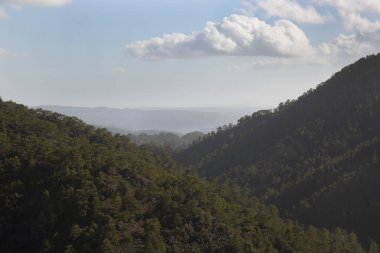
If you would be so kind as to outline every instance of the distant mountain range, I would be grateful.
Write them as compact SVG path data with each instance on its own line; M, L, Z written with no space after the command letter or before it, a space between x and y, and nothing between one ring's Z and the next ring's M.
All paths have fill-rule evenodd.
M221 126L231 123L235 123L240 118L245 115L250 115L261 108L256 107L234 108L128 108L122 109L102 107L89 108L83 107L58 106L54 105L43 105L37 107L71 116L75 116L89 124L108 128L111 132L124 134L133 133L144 133L153 134L163 132L174 132L179 134L183 134L194 131L209 132Z

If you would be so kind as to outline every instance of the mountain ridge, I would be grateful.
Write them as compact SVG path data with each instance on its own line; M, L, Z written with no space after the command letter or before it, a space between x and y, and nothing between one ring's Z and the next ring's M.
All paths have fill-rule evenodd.
M279 217L274 206L266 206L256 199L248 197L237 188L213 184L179 168L163 149L139 148L125 136L112 134L107 130L87 125L77 118L42 110L35 110L10 102L4 102L0 100L0 228L0 251L5 253L18 252L82 252L117 253L121 252L144 253L210 252L215 253L240 252L328 252L362 253L367 252L358 241L356 235L338 228L332 232L311 227L306 228L290 220L284 220ZM374 243L371 249L378 247Z
M379 149L378 140L380 128L380 55L372 55L364 58L334 74L329 80L318 85L316 89L310 90L296 100L283 102L274 110L260 111L240 119L237 125L211 133L200 142L195 143L187 149L176 154L176 159L185 166L193 168L205 177L216 179L221 182L235 183L249 190L252 194L278 206L283 213L299 220L304 223L324 227L333 227L340 226L356 232L363 238L371 237L380 240L380 236L375 225L380 223L380 217L376 214L380 200L374 192L380 191L374 182L370 186L365 184L363 179L378 178L376 166L380 166L375 158ZM351 189L352 199L344 193L343 189ZM366 210L366 206L373 206L374 209ZM360 192L371 193L361 195ZM360 151L366 147L366 152ZM353 191L356 186L357 192Z

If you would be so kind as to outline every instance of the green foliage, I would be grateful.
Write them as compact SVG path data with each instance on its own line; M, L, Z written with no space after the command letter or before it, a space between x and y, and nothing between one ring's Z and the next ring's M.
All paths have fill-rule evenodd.
M201 179L188 171L179 170L166 151L147 147L139 148L126 137L118 135L112 136L108 131L88 126L77 119L46 111L29 109L11 102L0 102L0 139L0 252L63 252L67 253L106 252L166 252L171 253L184 252L208 252L212 253L243 252L365 252L356 238L344 231L330 232L326 230L306 229L294 222L281 219L275 206L267 207L257 200L241 192L239 187L213 184ZM258 173L253 166L249 173Z
M296 100L282 103L274 110L260 111L240 119L238 124L231 128L221 129L216 133L211 133L200 142L195 143L187 149L176 154L176 158L182 165L194 169L201 175L214 180L232 185L237 184L256 196L279 207L282 212L304 223L329 228L341 227L359 234L363 242L372 237L380 242L380 232L378 226L380 222L380 163L378 157L380 145L380 55L366 57L336 73L331 79L321 84L315 90L310 90Z
M147 220L145 230L146 237L145 242L146 253L165 253L166 249L164 241L160 233L161 233L161 226L160 221L156 218L152 219Z
M134 134L128 134L128 138L130 138L132 142L136 143L138 145L144 145L144 144L157 146L158 147L171 148L169 149L176 150L183 149L187 147L194 142L200 141L204 134L200 132L191 132L181 136L174 133L162 133L149 135L144 133L136 135Z

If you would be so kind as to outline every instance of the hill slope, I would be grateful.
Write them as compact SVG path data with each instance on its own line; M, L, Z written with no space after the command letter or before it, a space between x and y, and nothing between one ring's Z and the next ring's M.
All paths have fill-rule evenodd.
M179 149L183 149L189 146L195 141L198 141L205 135L201 132L194 132L188 133L182 136L173 133L165 132L161 132L163 133L149 135L144 133L140 134L128 134L127 136L130 140L138 145L145 145L143 144L153 145L159 147L169 148L173 150Z
M237 125L208 135L203 141L195 143L187 149L178 153L176 157L183 165L194 167L201 175L224 182L236 183L248 189L251 193L277 205L281 211L306 223L329 228L339 226L355 231L364 238L371 237L380 240L379 228L380 220L380 55L366 57L336 73L331 79L304 94L295 101L288 101L272 111L261 111L240 119Z
M0 252L145 252L149 253L176 252L365 252L358 242L356 236L339 229L332 233L310 227L306 229L288 220L279 219L275 207L267 207L233 189L208 183L187 172L177 170L172 160L161 152L138 148L124 136L113 136L107 131L86 125L77 119L41 110L31 110L21 105L0 101Z

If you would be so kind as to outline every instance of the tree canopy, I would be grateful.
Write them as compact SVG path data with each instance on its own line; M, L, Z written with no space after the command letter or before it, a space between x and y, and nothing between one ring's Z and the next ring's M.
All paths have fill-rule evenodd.
M176 159L183 165L196 171L201 175L227 184L237 184L266 202L277 206L283 214L307 224L330 228L342 227L350 231L354 231L367 243L371 238L380 241L380 232L378 228L380 221L380 172L379 168L380 142L380 55L373 55L362 59L351 65L344 68L316 88L308 91L296 100L283 102L274 110L259 111L250 116L242 117L236 125L208 134L203 140L176 154Z
M243 193L238 186L218 185L199 178L189 171L181 170L165 151L146 147L139 148L125 136L113 135L105 129L99 129L85 124L78 119L42 110L34 110L18 104L0 101L0 252L174 252L348 252L366 252L358 241L356 235L340 229L332 231L303 226L290 220L280 218L275 206L267 206ZM372 252L377 247L374 243L371 247Z

